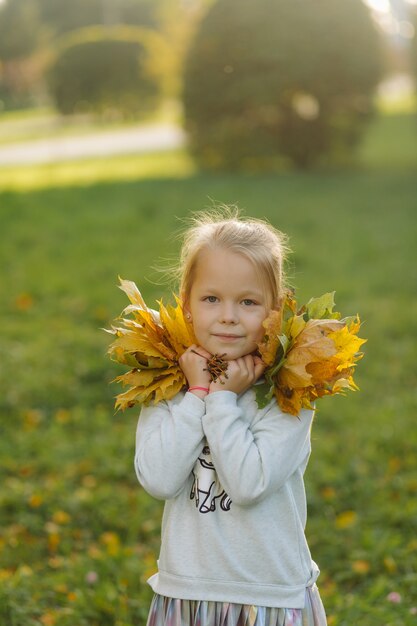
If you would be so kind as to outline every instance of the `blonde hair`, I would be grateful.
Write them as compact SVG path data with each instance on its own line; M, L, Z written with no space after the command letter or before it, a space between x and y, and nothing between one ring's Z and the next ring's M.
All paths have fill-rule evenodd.
M287 244L287 236L264 220L241 217L239 209L233 206L223 205L214 209L197 213L192 216L190 225L183 235L183 242L177 272L180 294L184 303L188 302L199 256L202 251L209 249L223 248L242 255L252 262L258 274L269 304L270 308L279 308L286 289L286 280L283 266L286 256L289 251Z

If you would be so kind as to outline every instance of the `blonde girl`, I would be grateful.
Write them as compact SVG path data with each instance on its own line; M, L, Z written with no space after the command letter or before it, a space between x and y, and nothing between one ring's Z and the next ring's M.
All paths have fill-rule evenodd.
M274 398L265 408L258 409L253 388L262 378L264 365L256 352L263 335L262 323L272 308L279 309L285 289L283 266L286 249L285 236L264 221L240 218L234 210L197 215L185 236L180 261L180 292L185 315L192 324L197 342L182 355L180 363L189 387L170 400L142 409L137 429L135 468L139 481L152 496L166 500L162 523L162 541L157 573L148 580L154 592L147 626L326 626L326 617L316 584L320 570L311 557L305 536L306 502L303 477L311 453L310 432L314 411L303 409L297 417L281 412ZM222 356L228 366L224 375L212 382L206 363L214 354Z

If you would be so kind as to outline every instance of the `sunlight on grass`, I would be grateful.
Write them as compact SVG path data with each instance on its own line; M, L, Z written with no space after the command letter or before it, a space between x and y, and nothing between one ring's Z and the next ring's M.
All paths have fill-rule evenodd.
M380 97L376 99L377 110L381 113L390 115L397 114L417 114L417 93L408 93L410 94L394 96L390 98L386 98Z
M53 187L64 187L72 184L81 185L89 185L103 181L127 181L153 177L182 178L192 175L196 169L191 158L183 151L172 151L168 152L156 153L144 155L131 155L42 165L6 168L0 169L0 190L32 190Z

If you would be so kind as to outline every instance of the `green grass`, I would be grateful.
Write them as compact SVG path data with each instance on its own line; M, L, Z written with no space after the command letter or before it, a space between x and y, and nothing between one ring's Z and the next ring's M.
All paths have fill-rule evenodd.
M125 158L13 170L1 182L0 310L2 329L0 344L1 475L0 488L0 624L7 626L131 626L144 623L151 594L145 580L154 570L158 547L161 504L148 497L136 482L132 464L137 410L114 416L112 405L116 387L108 383L121 370L104 356L109 337L101 331L126 305L123 293L116 289L117 274L136 281L150 303L170 291L154 283L158 273L151 267L177 255L178 241L173 237L182 217L215 201L238 203L247 214L267 218L290 235L294 252L289 274L301 301L335 288L338 308L346 314L359 312L364 322L361 334L369 339L356 375L361 391L347 397L322 400L313 429L313 453L306 477L309 512L307 533L313 556L322 570L319 585L332 626L410 626L417 621L417 468L416 389L417 331L415 242L417 195L414 117L393 115L376 121L363 148L357 169L315 173L247 176L198 174L185 153ZM392 591L402 595L399 604L386 599Z

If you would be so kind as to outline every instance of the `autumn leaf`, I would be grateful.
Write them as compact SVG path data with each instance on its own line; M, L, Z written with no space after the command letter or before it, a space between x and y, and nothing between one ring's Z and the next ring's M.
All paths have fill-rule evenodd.
M305 325L304 329L300 332L287 356L279 375L282 383L285 387L292 388L304 387L311 384L312 378L306 369L307 365L313 362L321 362L333 356L336 352L336 348L334 342L326 336L328 328L333 326L334 323L328 320L309 320Z
M133 281L124 280L119 276L120 283L119 288L126 293L131 303L137 305L145 310L149 310L148 309L143 299L141 294L136 285Z
M351 328L355 330L357 327L357 323L351 326L353 327L344 326L338 330L329 334L329 338L333 341L337 351L337 357L340 362L338 366L340 370L353 366L356 360L362 356L362 355L357 356L360 348L366 340L359 338L352 332Z
M360 326L359 317L341 319L340 313L334 311L334 293L329 293L317 298L312 298L306 306L298 308L292 293L288 295L283 307L283 323L279 325L271 314L264 323L265 336L259 347L259 351L267 367L264 374L265 381L256 391L258 406L265 406L274 393L281 410L297 416L302 408L312 408L315 399L358 388L353 379L354 368L357 362L363 355L359 350L365 341L357 336Z
M186 381L182 371L179 367L172 367L162 371L163 373L156 371L152 372L153 376L147 380L143 379L142 384L136 384L132 386L126 391L117 395L115 406L117 410L124 410L132 407L137 404L144 404L157 403L164 399L167 400L175 396L183 387ZM119 380L124 377L118 377L119 382L124 382ZM128 385L128 379L124 380Z
M176 297L176 307L170 306L170 305L166 308L160 302L160 316L161 322L168 336L170 342L177 354L181 355L189 346L197 342L194 334L192 325L186 321L182 308L182 305L178 297Z
M283 412L295 415L298 415L303 407L309 408L308 397L307 390L302 388L298 389L292 389L281 386L277 386L275 389L275 396L278 403Z
M304 329L307 323L304 318L303 314L299 315L295 315L287 324L287 329L288 335L291 340L295 340L298 336Z
M176 297L176 306L165 306L159 301L159 312L148 308L140 292L134 282L120 279L120 287L127 295L131 303L123 310L122 315L118 320L119 324L112 327L108 332L116 337L108 349L108 353L113 360L131 367L129 371L117 377L115 381L130 388L116 396L116 410L124 410L137 404L156 403L164 399L170 399L186 385L186 379L178 363L179 357L195 340L192 327L184 318L181 301Z
M265 329L265 333L262 341L259 347L259 353L264 363L269 366L275 362L276 354L280 341L279 337L282 323L282 313L274 309L263 322L263 326Z

